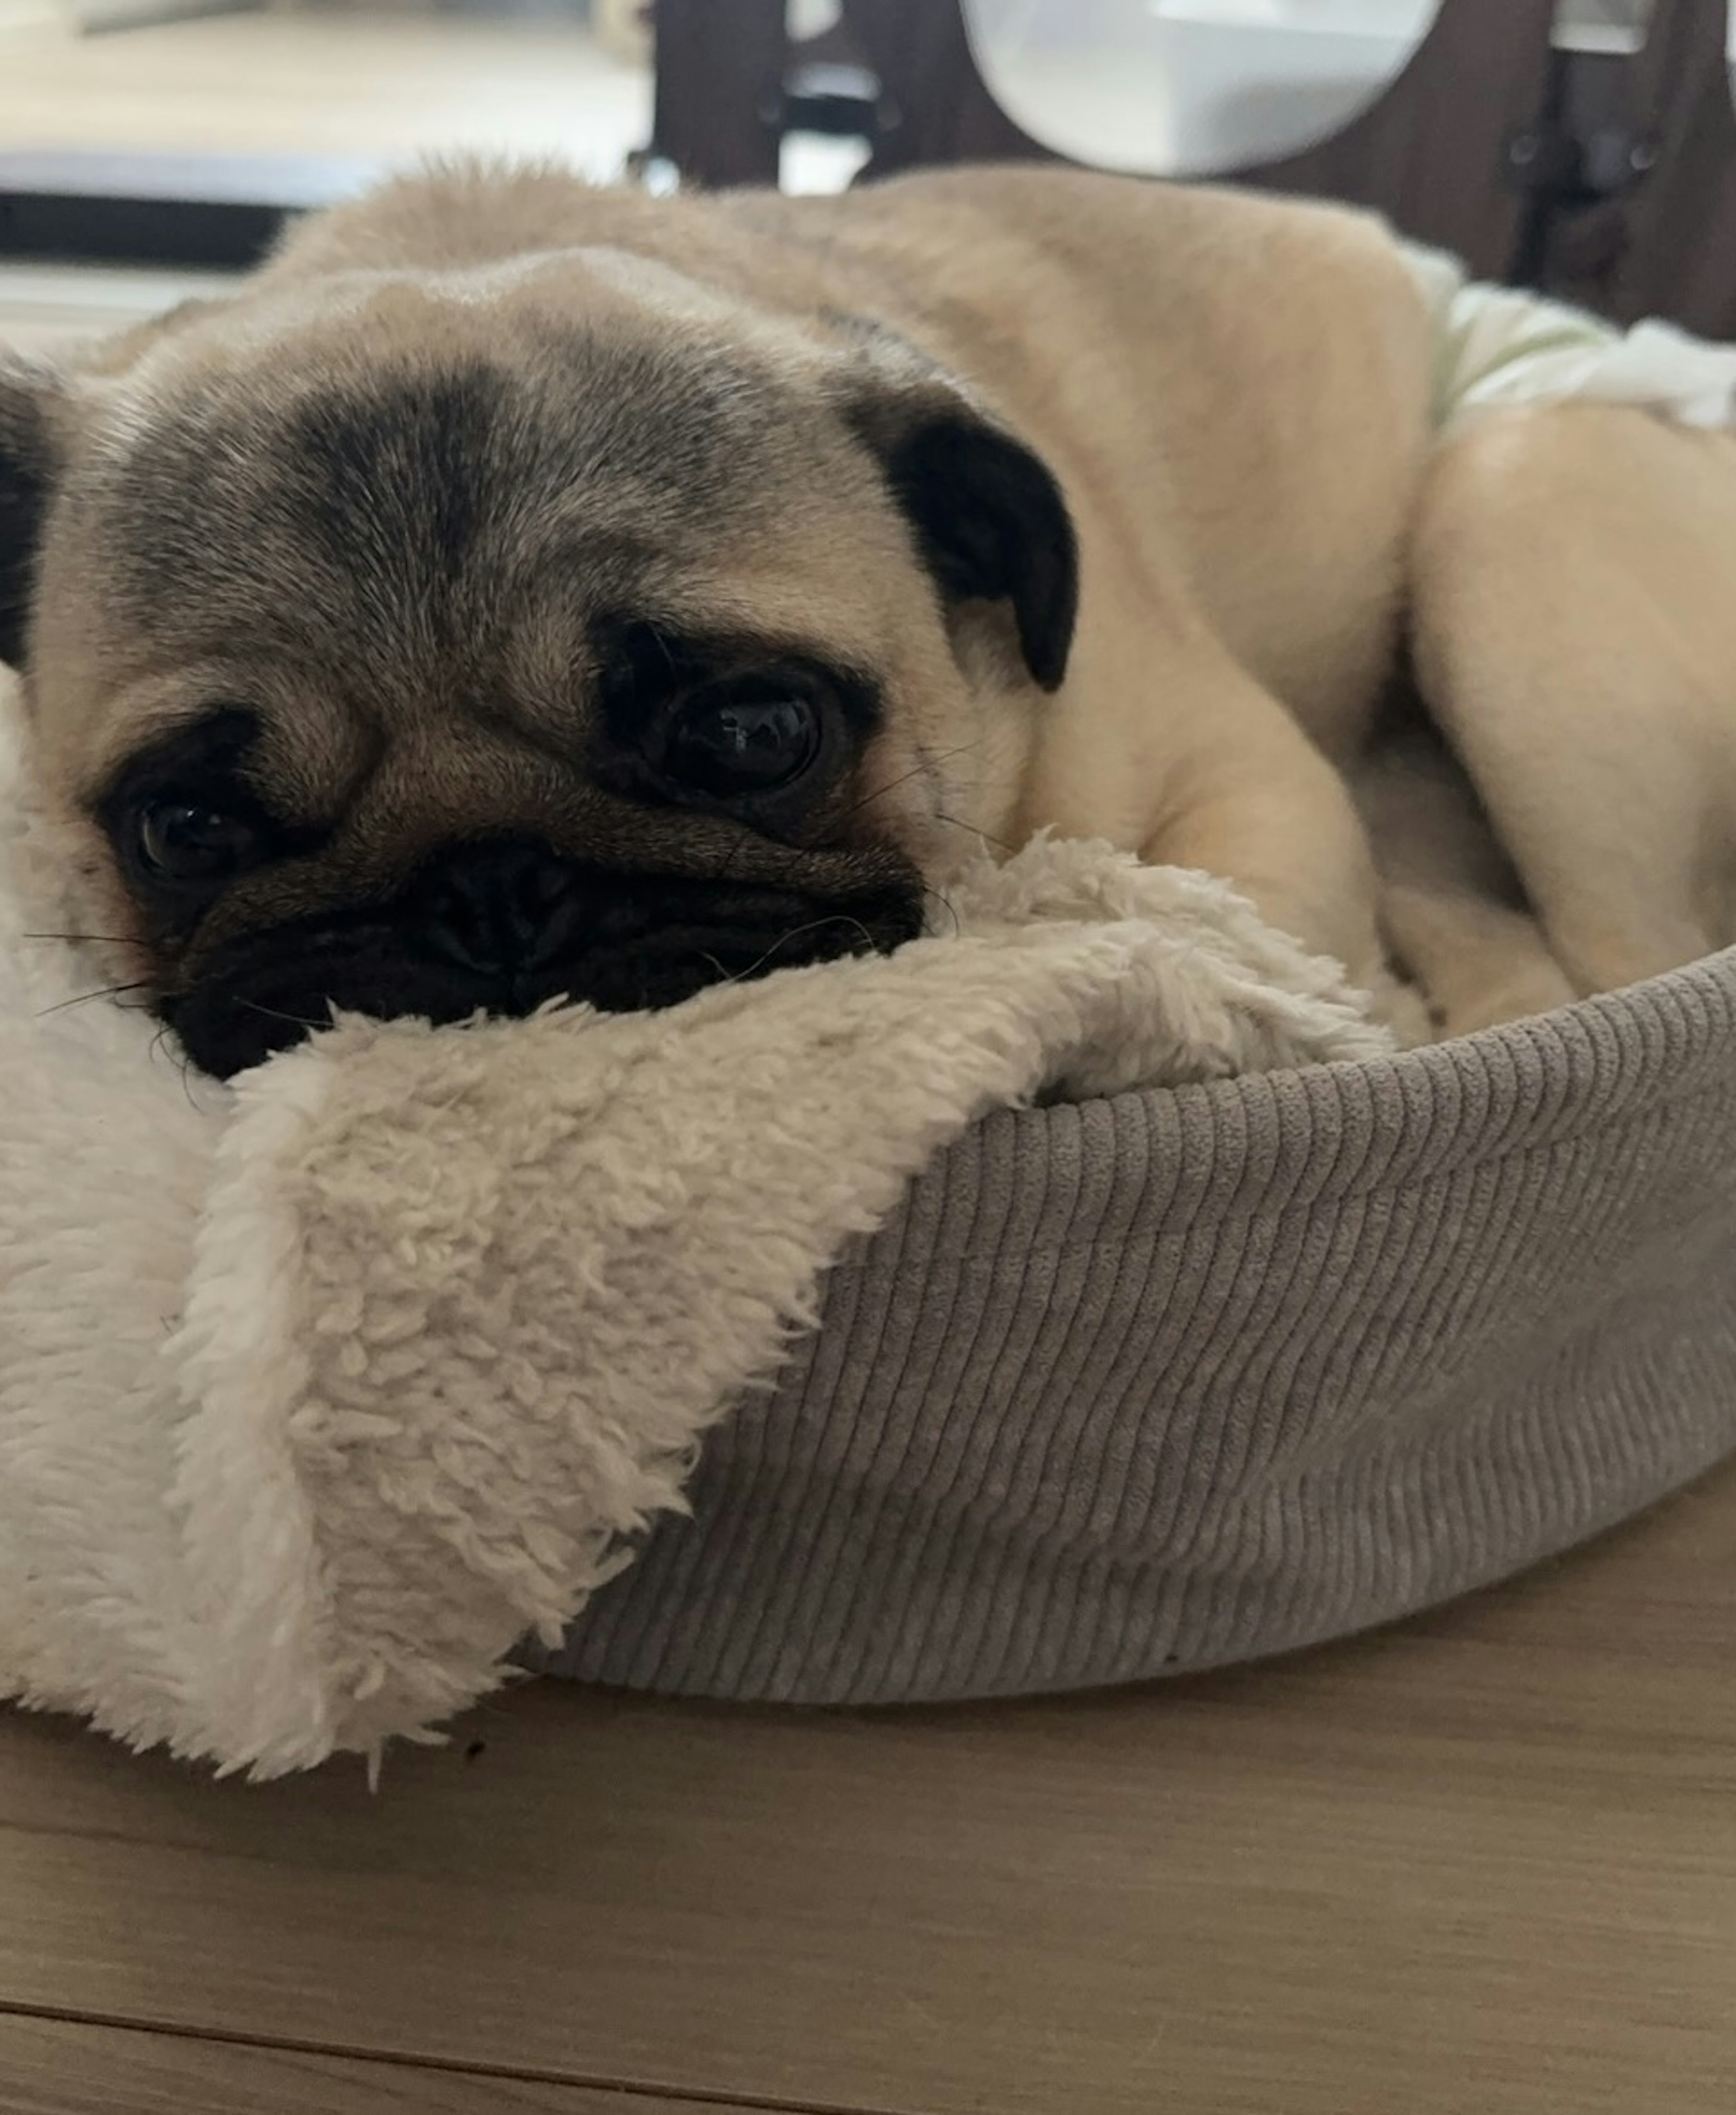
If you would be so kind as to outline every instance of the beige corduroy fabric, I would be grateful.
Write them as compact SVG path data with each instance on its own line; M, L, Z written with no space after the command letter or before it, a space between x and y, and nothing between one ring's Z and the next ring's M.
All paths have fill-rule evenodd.
M661 1522L635 1565L598 1595L546 1668L608 1683L729 1697L877 1704L1115 1682L1272 1652L1392 1617L1532 1563L1645 1505L1736 1447L1736 952L1570 1011L1391 1060L992 1117L920 1178L897 1216L831 1273L822 1323L772 1398L746 1401L712 1436L690 1491L694 1517Z

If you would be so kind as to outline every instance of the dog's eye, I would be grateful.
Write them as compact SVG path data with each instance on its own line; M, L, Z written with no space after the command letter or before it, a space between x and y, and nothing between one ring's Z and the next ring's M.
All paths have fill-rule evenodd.
M708 689L690 695L678 709L665 735L662 761L665 773L683 788L717 800L738 799L785 789L806 773L818 760L824 743L821 711L812 700L766 685L738 685Z
M258 831L245 820L198 801L168 798L151 801L136 812L135 837L140 864L151 877L172 883L212 883L226 879L247 865L258 847Z

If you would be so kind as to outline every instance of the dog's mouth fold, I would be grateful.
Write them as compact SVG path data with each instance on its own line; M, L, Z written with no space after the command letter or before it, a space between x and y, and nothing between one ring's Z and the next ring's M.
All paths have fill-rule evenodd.
M509 859L483 887L474 871L417 886L399 905L337 918L277 924L222 943L155 1003L199 1067L226 1080L299 1042L343 1011L382 1020L414 1017L444 1025L482 1015L520 1018L552 1002L584 1002L610 1013L668 1008L718 983L750 980L782 969L896 948L923 929L920 885L882 880L841 900L823 901L795 890L729 887L679 876L634 880L574 869L558 879L548 863Z

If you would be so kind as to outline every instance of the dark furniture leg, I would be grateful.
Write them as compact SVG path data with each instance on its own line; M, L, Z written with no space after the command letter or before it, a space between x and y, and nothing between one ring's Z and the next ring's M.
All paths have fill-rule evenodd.
M1506 278L1521 243L1527 213L1526 194L1514 177L1542 145L1540 123L1549 89L1555 0L1443 0L1438 15L1405 67L1372 107L1335 136L1297 154L1225 174L1238 183L1367 204L1385 213L1406 236L1454 251L1481 278Z
M1569 67L1562 122L1579 149L1571 181L1554 217L1538 278L1549 290L1627 322L1660 314L1708 337L1736 338L1736 122L1726 56L1727 0L1658 0L1642 53L1627 61L1575 59Z
M654 17L657 62L651 155L671 160L685 179L710 187L777 183L784 124L783 94L789 57L785 0L657 0Z

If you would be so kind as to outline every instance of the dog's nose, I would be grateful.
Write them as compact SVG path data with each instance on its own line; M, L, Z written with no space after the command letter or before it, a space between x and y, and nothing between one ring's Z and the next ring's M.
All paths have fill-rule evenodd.
M434 955L468 971L490 976L508 975L545 966L570 943L578 874L575 866L544 845L502 842L458 847L445 856L425 886L423 936Z

